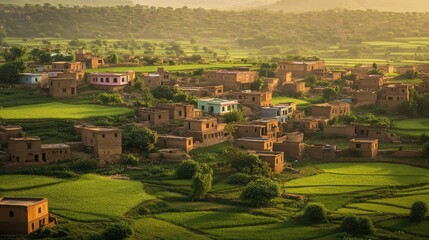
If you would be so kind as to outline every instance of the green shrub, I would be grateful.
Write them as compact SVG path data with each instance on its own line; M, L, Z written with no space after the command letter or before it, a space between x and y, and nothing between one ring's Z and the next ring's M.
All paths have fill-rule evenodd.
M324 205L319 203L314 203L307 205L307 206L304 211L304 216L303 214L304 219L308 222L315 223L319 223L326 222L327 220L327 211Z
M121 223L116 223L108 227L102 234L102 238L106 240L120 240L125 239L130 235L132 234L132 231L128 224L124 222L119 222Z
M224 122L227 123L239 122L243 121L245 117L243 112L239 111L232 111L234 112L230 112L223 115L224 119Z
M370 219L366 217L348 216L344 218L343 219L341 225L341 230L352 235L359 236L369 235L374 233L375 229L374 225Z
M98 165L98 160L96 159L81 159L83 160L78 160L71 164L70 168L75 171L80 172L86 173L93 172L97 169Z
M201 172L198 172L193 176L192 181L192 188L191 199L192 201L197 200L203 200L207 194L212 188L213 175L213 171L208 165L204 164L203 164Z
M240 199L250 206L263 206L268 204L271 200L280 195L280 188L278 184L270 179L263 178L252 182L247 185L243 190L240 196Z
M125 103L121 95L117 93L101 93L95 98L96 102L101 104L108 105L120 105Z
M420 222L426 219L428 212L428 207L426 203L424 202L418 201L413 204L411 208L410 216L413 221Z
M140 162L140 159L132 154L123 154L122 157L123 164L134 166L138 166Z
M195 174L201 170L201 167L199 163L195 161L191 160L185 160L187 161L183 161L178 167L176 171L176 174L178 178L183 179L192 179L192 178Z
M235 173L229 177L228 183L236 185L245 185L252 181L252 176L244 173Z

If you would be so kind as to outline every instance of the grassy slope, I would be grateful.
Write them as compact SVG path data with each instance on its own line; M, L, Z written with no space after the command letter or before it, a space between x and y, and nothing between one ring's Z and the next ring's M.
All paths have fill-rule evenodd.
M60 184L37 188L32 188L27 190L13 191L8 191L0 192L0 195L7 196L47 197L49 200L50 208L52 212L66 218L81 221L104 221L122 217L126 213L141 202L154 198L143 191L143 185L138 182L108 179L108 178L96 175L83 175L77 180L67 181ZM15 177L29 179L38 177L28 176Z
M295 102L298 106L303 106L311 104L309 103L311 102L306 102L308 101L293 98L281 96L274 96L272 102L273 105L281 103Z
M421 118L417 119L410 119L398 121L397 120L396 124L392 130L392 132L402 135L417 136L421 135L422 134L429 134L429 119L424 118Z

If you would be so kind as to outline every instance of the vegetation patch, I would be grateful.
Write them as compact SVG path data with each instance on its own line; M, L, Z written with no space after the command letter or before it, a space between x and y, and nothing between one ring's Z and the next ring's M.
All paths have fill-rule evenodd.
M23 105L19 106L0 109L0 117L4 119L81 119L101 117L123 115L134 112L130 109L121 107L112 107L99 105L89 104L72 104L57 102L51 102L49 103L45 103L29 105Z
M144 239L169 239L186 240L190 239L197 240L205 240L212 239L207 236L197 234L182 227L173 224L168 222L153 218L142 218L132 222L131 227L134 229L133 234L130 238L131 239L139 240Z
M310 105L310 102L304 100L293 98L282 96L274 96L272 100L272 104L275 105L281 103L295 102L298 106L303 106Z
M24 175L0 175L0 191L11 191L23 189L27 189L41 187L58 183L64 182L64 180L56 178L44 177L45 176ZM0 192L1 195L5 195L3 194Z
M400 218L398 219L391 219L377 223L377 225L387 229L397 231L401 231L412 234L429 237L429 220L428 220L421 222L414 222L409 220L409 219Z
M225 228L239 226L259 225L277 222L278 220L273 218L261 216L257 216L245 213L214 212L209 212L205 211L203 212L197 212L175 213L166 213L158 215L156 217L189 228L202 229Z
M420 118L416 119L409 119L398 121L396 123L393 129L392 128L392 132L402 135L415 136L419 136L423 134L429 134L429 119L425 118Z

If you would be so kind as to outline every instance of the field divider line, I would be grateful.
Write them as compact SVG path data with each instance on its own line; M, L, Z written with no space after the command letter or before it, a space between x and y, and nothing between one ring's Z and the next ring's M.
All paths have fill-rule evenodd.
M179 224L172 221L170 221L157 217L159 216L153 215L152 218L157 219L157 220L172 224L179 227L183 228L193 233L200 235L208 236L209 238L214 240L216 239L214 235L210 234L200 230L189 227L185 225Z
M64 180L66 181L61 181L53 183L44 184L35 186L27 187L18 188L10 189L6 189L0 188L0 192L10 192L19 191L35 189L40 188L51 186L68 182L68 180Z
M325 172L321 174L325 174L339 175L344 176L385 176L390 177L388 176L397 177L402 177L400 176L409 177L413 177L417 176L424 177L428 177L428 175L427 174L423 175L417 174L418 175L408 174L404 175L400 174L353 174L341 173L329 172Z
M373 200L369 200L365 202L368 203L380 205L382 205L394 207L405 209L409 210L410 208L405 207L389 203L374 202L374 200L377 200L375 199ZM393 198L395 197L390 197ZM385 199L387 198L382 198Z

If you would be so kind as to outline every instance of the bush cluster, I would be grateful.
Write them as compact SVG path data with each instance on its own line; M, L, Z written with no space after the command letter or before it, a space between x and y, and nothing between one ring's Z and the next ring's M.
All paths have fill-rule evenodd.
M201 167L199 163L195 161L191 160L186 160L181 163L177 169L176 172L177 177L181 179L192 179L192 178L195 174L201 170Z
M413 204L411 208L410 216L413 221L419 222L423 221L427 218L428 212L428 207L426 203L421 201L418 201Z
M261 178L250 183L244 188L240 196L240 199L250 206L262 206L267 205L271 200L280 195L280 186L275 182L270 179L266 178Z
M313 203L306 206L303 217L308 222L315 223L319 223L326 222L327 220L327 211L324 205L323 205L319 203Z
M243 173L234 173L236 174L232 174L229 178L228 183L236 185L245 185L251 182L253 177L250 175Z
M370 219L366 217L348 216L344 218L343 219L341 225L341 230L352 235L357 236L371 235L375 232L375 228L373 223Z

